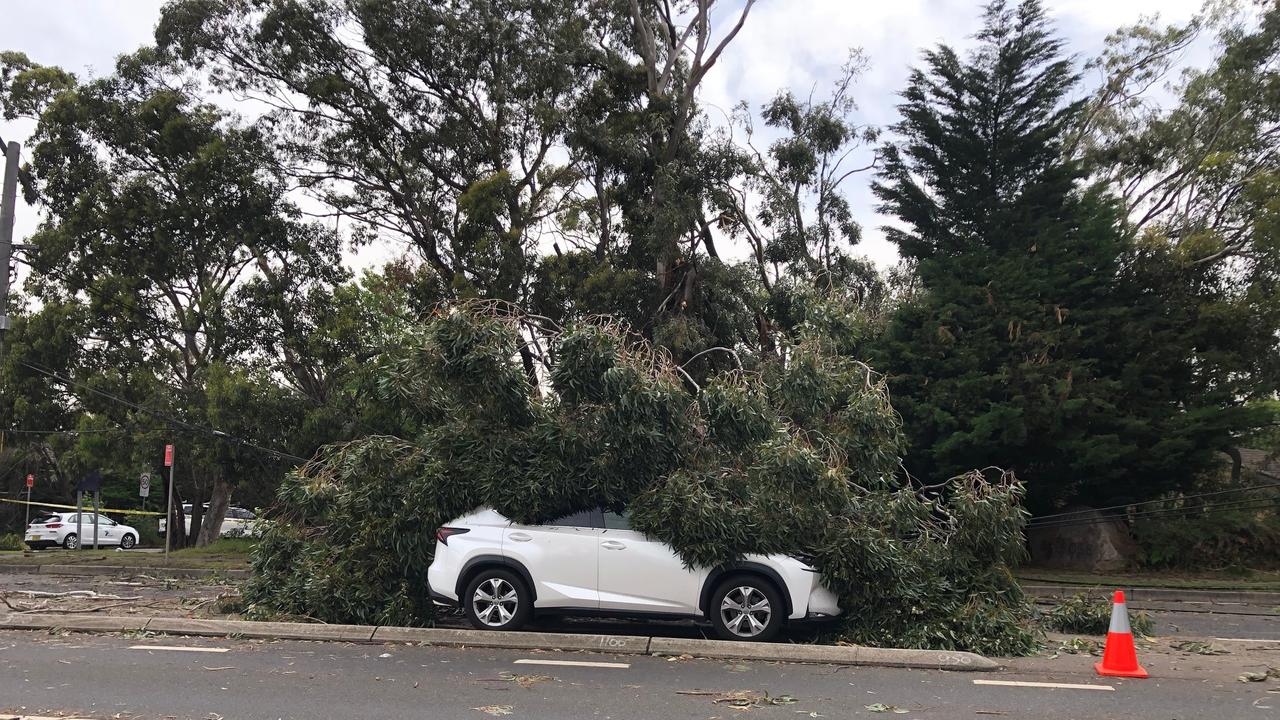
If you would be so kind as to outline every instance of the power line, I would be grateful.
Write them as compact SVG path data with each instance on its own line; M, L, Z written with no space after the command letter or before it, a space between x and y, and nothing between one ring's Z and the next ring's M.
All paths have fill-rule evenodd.
M49 377L69 387L78 387L115 402L152 416L177 427L204 434L214 438L248 447L279 458L305 463L307 459L262 446L224 432L190 423L166 414L132 402L109 393L62 376L53 371L19 359L19 364Z
M1255 490L1275 488L1280 487L1280 483L1274 483L1241 488L1235 488L1170 498L1158 499L1099 508L1060 513L1036 517L1030 521L1028 525L1037 525L1043 521L1055 519L1086 515L1097 512L1104 512L1110 510L1123 510L1133 507L1169 502L1175 500L1184 500L1244 492Z
M1101 517L1067 520L1037 525L1028 525L1028 529L1036 529L1062 527L1084 526L1138 518L1152 518L1176 515L1214 514L1231 511L1240 511L1280 507L1280 498L1261 499L1256 498L1226 503L1221 505L1156 509L1127 515L1109 515Z
M124 428L106 428L104 429L70 430L42 430L10 429L0 430L0 433L43 435L63 434L74 435L100 433L133 433L134 431Z
M1028 525L1035 528L1096 524L1133 518L1178 514L1193 514L1199 512L1239 509L1259 504L1267 505L1280 502L1280 498L1250 498L1214 505L1204 505L1158 508L1127 514L1115 514L1096 517L1056 521L1037 525Z

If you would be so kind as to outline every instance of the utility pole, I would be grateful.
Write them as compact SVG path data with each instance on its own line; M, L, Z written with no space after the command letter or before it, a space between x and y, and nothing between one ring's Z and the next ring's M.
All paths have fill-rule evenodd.
M15 219L16 192L18 179L20 146L18 142L9 142L5 147L5 168L2 187L0 187L0 359L3 359L5 335L10 326L10 319L8 315L9 273L13 248L13 231Z

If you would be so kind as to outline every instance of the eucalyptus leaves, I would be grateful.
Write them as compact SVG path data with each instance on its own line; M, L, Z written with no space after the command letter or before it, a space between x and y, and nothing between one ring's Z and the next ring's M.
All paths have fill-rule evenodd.
M925 489L903 484L897 473L902 433L882 380L864 364L829 351L829 339L813 328L759 368L718 374L698 385L668 359L611 322L596 321L561 330L505 307L473 302L436 315L397 356L382 359L387 398L417 416L422 431L416 438L369 437L331 448L286 481L279 496L282 517L260 546L246 596L260 611L310 616L328 621L424 623L432 617L423 579L432 554L434 527L483 504L521 522L538 523L593 505L630 509L633 526L672 545L689 564L714 565L748 553L787 553L812 559L849 610L842 635L860 643L963 649L1009 654L1027 651L1034 641L1023 625L1027 611L1007 568L1022 552L1021 484L999 472L991 483L978 472ZM542 364L529 374L519 359L520 344L527 344Z

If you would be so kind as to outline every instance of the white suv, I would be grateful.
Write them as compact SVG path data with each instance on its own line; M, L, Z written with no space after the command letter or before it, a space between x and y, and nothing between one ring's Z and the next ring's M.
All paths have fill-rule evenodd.
M630 528L625 516L597 509L571 515L542 526L516 524L493 510L483 509L438 528L435 555L427 574L431 596L438 604L459 605L476 628L511 630L523 626L534 613L677 617L709 620L722 638L736 640L767 640L775 636L785 622L834 617L841 612L835 595L824 587L817 571L793 557L748 555L743 561L715 568L687 568L671 547Z

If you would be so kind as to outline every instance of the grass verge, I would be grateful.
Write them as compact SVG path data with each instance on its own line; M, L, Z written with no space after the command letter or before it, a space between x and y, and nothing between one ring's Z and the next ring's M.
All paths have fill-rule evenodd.
M1237 573L1222 571L1206 571L1197 573L1179 572L1154 572L1103 574L1034 568L1021 568L1015 575L1022 584L1046 583L1076 585L1095 585L1101 588L1164 588L1280 592L1280 571L1270 570L1253 570L1243 577Z
M53 549L33 551L0 551L0 564L43 565L65 565L88 564L115 565L137 567L162 567L228 569L247 569L249 565L249 555L256 541L245 538L221 538L207 546L188 548L172 551L167 564L163 552L124 551L116 550L91 550L71 551L60 549Z

